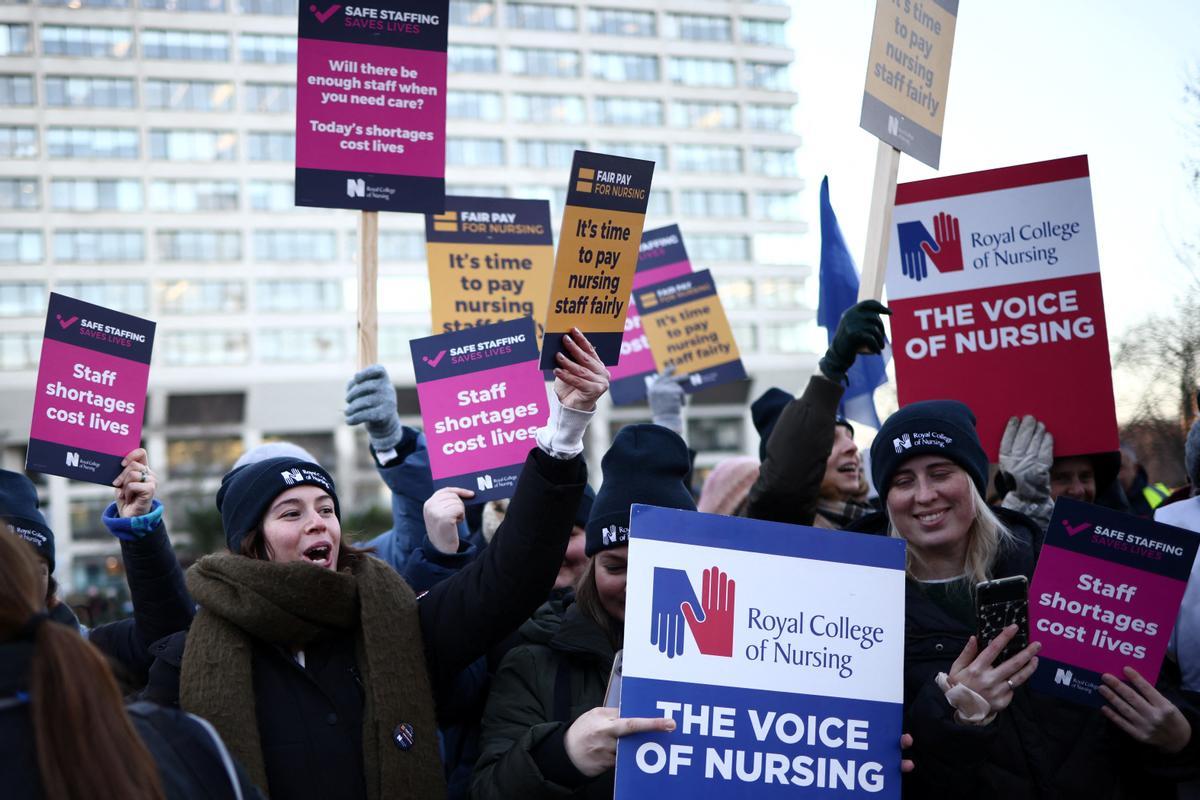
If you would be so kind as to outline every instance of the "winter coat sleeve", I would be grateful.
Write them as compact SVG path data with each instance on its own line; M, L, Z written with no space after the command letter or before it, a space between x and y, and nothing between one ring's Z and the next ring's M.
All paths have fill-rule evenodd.
M914 772L904 779L904 796L925 797L977 797L980 763L986 760L991 745L1002 722L998 719L985 726L962 725L954 720L954 711L937 685L931 679L917 693L905 713L905 731L913 735L914 745L911 754L915 767Z
M759 476L750 490L745 516L757 519L811 526L816 514L820 486L833 445L838 405L845 388L816 373L812 376L803 394L786 405L767 442L765 459L761 464Z
M434 586L419 602L420 620L429 670L437 693L438 687L509 634L538 608L552 588L574 523L574 518L586 481L586 465L581 455L567 460L553 458L535 447L527 458L504 520L492 541L479 558L448 579Z
M458 552L451 554L441 553L425 534L421 546L410 554L402 573L405 579L416 593L424 592L455 574L478 557L480 549L474 544L461 538Z

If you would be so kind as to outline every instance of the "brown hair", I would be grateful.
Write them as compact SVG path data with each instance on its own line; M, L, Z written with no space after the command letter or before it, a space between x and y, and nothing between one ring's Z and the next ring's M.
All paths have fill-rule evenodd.
M121 694L105 660L95 648L67 626L45 620L35 628L33 656L30 663L30 713L37 754L37 765L46 798L121 800L125 798L160 798L164 796L157 767L123 708ZM35 551L26 543L14 536L0 536L0 642L13 640L42 607Z
M273 560L261 523L245 535L242 539L238 554L259 560ZM348 544L345 534L340 538L337 554L337 564L339 571L346 566L352 566L362 557L374 552L374 548L361 548Z
M577 583L575 601L584 615L595 622L602 630L615 651L623 648L623 621L615 619L604 608L601 602L595 580L595 574L597 557L594 555L588 559L586 568Z

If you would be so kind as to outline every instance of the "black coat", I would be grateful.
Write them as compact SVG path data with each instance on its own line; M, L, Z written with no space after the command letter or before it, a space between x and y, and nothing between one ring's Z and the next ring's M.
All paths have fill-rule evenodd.
M447 704L458 673L515 629L536 610L552 586L566 547L586 478L586 465L581 457L559 461L534 448L528 458L506 516L491 545L473 562L417 599L426 662L438 706ZM364 693L356 663L352 637L337 637L305 648L306 666L302 668L282 649L256 641L252 663L256 710L270 795L283 798L365 798L361 741ZM179 673L187 634L177 634L153 646L157 656L145 697L158 702L178 705ZM416 730L414 736L436 736L436 732Z

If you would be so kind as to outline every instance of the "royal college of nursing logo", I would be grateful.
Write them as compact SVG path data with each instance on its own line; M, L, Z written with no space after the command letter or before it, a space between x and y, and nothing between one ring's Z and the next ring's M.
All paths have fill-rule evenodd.
M918 282L928 277L928 261L932 261L938 273L958 272L964 270L964 263L958 217L942 212L933 216L933 236L922 221L905 222L897 224L902 275Z
M650 642L671 659L685 652L684 622L700 654L709 656L732 657L736 582L718 567L714 566L703 571L701 597L698 601L692 582L685 570L656 566L653 577Z

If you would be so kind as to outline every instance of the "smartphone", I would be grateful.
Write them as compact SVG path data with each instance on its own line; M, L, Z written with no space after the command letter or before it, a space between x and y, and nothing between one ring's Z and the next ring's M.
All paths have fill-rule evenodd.
M618 650L615 654L614 660L604 700L604 706L611 708L619 708L621 699L622 668L623 654L623 650Z
M1002 633L1005 628L1013 624L1018 625L1018 631L997 658L995 663L1000 663L1015 655L1029 644L1028 617L1028 581L1023 575L978 583L976 587L976 602L977 636L981 650Z

